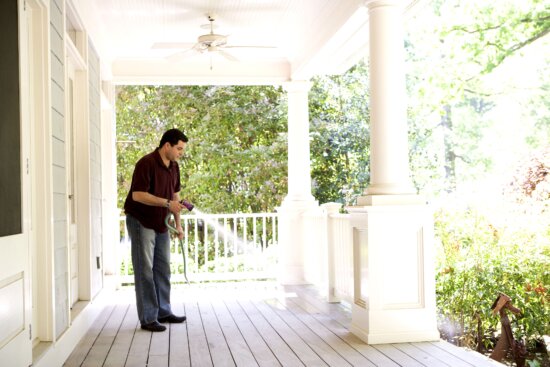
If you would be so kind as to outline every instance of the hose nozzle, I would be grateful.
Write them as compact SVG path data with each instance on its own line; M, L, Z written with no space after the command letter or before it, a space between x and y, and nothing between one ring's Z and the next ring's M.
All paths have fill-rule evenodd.
M182 200L180 203L185 206L188 210L188 211L192 211L194 207L194 205L188 201L186 200Z

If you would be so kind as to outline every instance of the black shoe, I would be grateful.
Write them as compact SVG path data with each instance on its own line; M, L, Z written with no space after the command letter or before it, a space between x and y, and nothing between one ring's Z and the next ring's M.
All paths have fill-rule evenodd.
M158 320L161 323L181 323L185 321L186 320L186 316L177 316L172 314L164 317L159 317Z
M153 332L161 332L166 330L166 326L162 325L157 321L155 321L150 323L141 325L141 329L142 329Z

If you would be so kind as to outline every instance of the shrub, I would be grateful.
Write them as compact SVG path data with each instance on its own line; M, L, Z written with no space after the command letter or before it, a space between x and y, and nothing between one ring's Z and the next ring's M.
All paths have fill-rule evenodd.
M520 317L511 316L513 330L517 340L524 337L531 346L544 335L550 333L550 294L549 290L550 278L550 235L545 217L539 218L539 224L530 221L530 226L525 226L514 217L497 223L489 220L488 216L470 208L465 209L441 210L436 213L437 254L437 277L436 288L440 330L444 338L457 344L479 350L487 349L494 343L495 335L500 332L499 318L491 313L491 306L500 291L511 297L515 306L524 311Z

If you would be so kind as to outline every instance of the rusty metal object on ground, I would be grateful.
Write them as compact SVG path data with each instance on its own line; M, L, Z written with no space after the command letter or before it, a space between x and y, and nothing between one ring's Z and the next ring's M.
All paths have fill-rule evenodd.
M508 310L515 314L521 314L520 310L512 305L511 298L501 292L491 307L493 314L499 313L501 322L501 335L493 351L489 357L500 362L507 354L510 350L516 363L517 367L524 367L527 354L526 348L523 342L515 340L511 328L511 324L506 311Z

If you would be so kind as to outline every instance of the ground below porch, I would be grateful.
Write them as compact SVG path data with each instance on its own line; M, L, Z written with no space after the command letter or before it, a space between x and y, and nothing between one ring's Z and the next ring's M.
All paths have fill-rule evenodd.
M68 367L79 366L246 366L388 366L442 366L463 367L504 366L475 352L462 349L443 341L435 342L367 345L348 331L351 320L351 311L343 305L327 303L312 286L281 286L274 282L243 282L209 283L173 286L172 303L175 314L186 314L189 320L183 324L170 324L165 332L153 333L141 330L136 313L133 287L118 289L64 364Z

